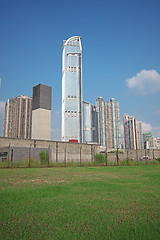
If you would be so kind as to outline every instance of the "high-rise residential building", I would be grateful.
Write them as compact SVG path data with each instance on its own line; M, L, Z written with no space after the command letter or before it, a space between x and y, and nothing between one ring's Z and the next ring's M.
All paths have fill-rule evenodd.
M110 101L105 103L105 109L106 127L106 144L108 149L114 149L121 148L121 135L120 122L120 118L119 103L113 98L111 98Z
M149 144L150 146L149 141L152 137L152 136L151 132L145 132L147 133L143 133L143 139L144 145L144 149L149 149Z
M96 104L98 115L98 130L99 144L102 146L106 146L108 150L109 149L112 149L121 148L121 139L120 122L120 118L119 103L113 98L111 98L109 102L104 101L102 97L100 97L96 100Z
M139 149L139 141L138 137L137 120L132 116L128 116L130 115L126 114L123 116L124 128L124 135L125 145L125 149Z
M156 149L157 147L157 138L153 136L149 139L149 149Z
M160 149L160 137L157 137L156 140L156 148L159 149Z
M106 124L105 109L105 102L102 97L98 97L96 101L96 106L98 114L98 136L99 144L102 146L106 146Z
M3 132L3 136L6 137L16 138L16 137L20 138L29 139L31 138L31 134L32 114L32 98L22 95L19 96L14 98L11 98L7 100L5 107L4 126Z
M138 121L137 122L137 127L138 135L139 149L144 149L143 133L142 132L142 122Z
M83 140L83 122L82 99L82 52L81 37L77 36L74 36L63 42L62 66L62 141L68 141L74 139L81 143Z
M98 143L98 114L96 110L96 106L93 105L87 102L83 101L83 143Z
M42 84L36 85L38 86L33 87L33 93L32 120L32 139L50 140L51 136L51 106L52 92L52 88L49 86L44 85Z
M160 137L157 137L157 138L153 136L152 135L150 132L148 133L146 133L142 136L144 136L145 143L144 141L145 147L145 149L160 149Z
M9 125L8 127L9 123L8 125L9 121L9 98L5 105L5 109L4 120L3 133L3 137L8 137L8 129Z

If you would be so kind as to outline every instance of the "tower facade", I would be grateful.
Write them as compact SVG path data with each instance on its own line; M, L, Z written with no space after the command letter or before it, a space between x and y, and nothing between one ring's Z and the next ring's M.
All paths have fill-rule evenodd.
M139 149L144 149L143 133L142 132L142 122L138 121L137 122L137 127L138 135Z
M83 143L98 143L98 114L96 110L96 106L93 105L87 102L83 101Z
M119 103L113 98L111 98L110 101L105 103L105 109L106 127L106 144L108 149L112 149L121 148L121 137L120 122L120 118Z
M83 122L82 99L82 54L81 37L77 36L74 36L63 42L62 66L62 141L68 141L72 139L78 140L81 144L83 140Z
M139 149L139 142L138 135L137 120L132 116L128 116L130 115L126 114L123 116L124 128L124 135L125 145L125 149L129 149L134 150Z
M102 97L98 97L96 101L96 107L98 114L98 136L99 144L102 146L106 146L106 121L105 106L105 102Z
M22 95L19 96L14 98L11 98L7 100L5 107L4 125L3 132L3 136L6 137L16 138L16 137L20 138L29 139L31 138L31 134L32 116L32 98Z
M99 144L102 146L106 146L108 150L109 149L112 149L121 148L121 139L120 122L120 118L119 103L113 98L111 98L109 102L104 101L102 97L100 97L96 100L96 104L98 115L98 130Z
M44 84L40 84L34 87L33 88L33 97L32 116L32 139L50 140L51 136L51 105L52 93L52 89L50 86L42 85Z

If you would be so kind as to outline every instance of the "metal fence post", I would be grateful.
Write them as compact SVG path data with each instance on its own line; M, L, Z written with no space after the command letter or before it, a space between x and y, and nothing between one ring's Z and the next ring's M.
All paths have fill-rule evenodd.
M32 144L30 144L29 153L29 169L30 167L31 155L31 148Z
M7 168L9 168L9 164L10 156L10 149L11 143L9 143L8 150L8 161Z
M118 151L118 147L117 149L116 155L117 161L117 166L119 166L119 162Z
M50 150L50 146L49 144L48 151L48 169L49 167L49 163L50 157L49 159Z
M82 145L80 148L80 168L82 166L81 163L81 153Z
M153 160L155 166L155 159L154 152L154 148L153 151Z
M64 158L65 168L66 166L66 146L65 148L65 154Z
M136 150L136 152L137 164L138 166L138 152L137 151L139 150Z
M58 161L58 142L56 142L56 164Z
M93 160L93 148L92 150L93 146L91 144L91 163Z
M107 145L106 148L106 167L107 165L107 156L108 158L107 153Z
M95 166L95 146L94 148L94 168Z
M147 165L146 152L146 148L145 150L145 157L146 165Z

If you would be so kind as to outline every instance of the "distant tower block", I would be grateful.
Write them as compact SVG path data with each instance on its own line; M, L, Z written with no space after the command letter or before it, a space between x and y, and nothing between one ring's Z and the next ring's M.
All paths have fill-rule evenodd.
M50 140L51 134L51 104L52 92L52 88L48 86L42 84L36 85L38 86L33 87L33 96L32 115L32 139Z
M83 142L83 118L82 95L82 54L81 37L77 36L74 36L63 42L62 68L62 141L69 141L73 139L78 140L79 144Z

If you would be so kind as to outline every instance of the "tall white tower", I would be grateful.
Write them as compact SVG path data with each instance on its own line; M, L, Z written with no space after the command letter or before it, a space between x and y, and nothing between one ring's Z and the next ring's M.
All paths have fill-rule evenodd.
M121 148L121 138L120 121L120 114L119 105L118 101L117 101L113 98L112 97L108 103L107 101L105 107L106 107L105 111L106 117L106 144L108 149L112 149Z
M74 139L81 143L83 138L83 122L82 120L83 118L82 113L83 115L82 106L82 54L81 37L77 36L74 36L63 42L62 68L62 141L68 141L72 139Z

